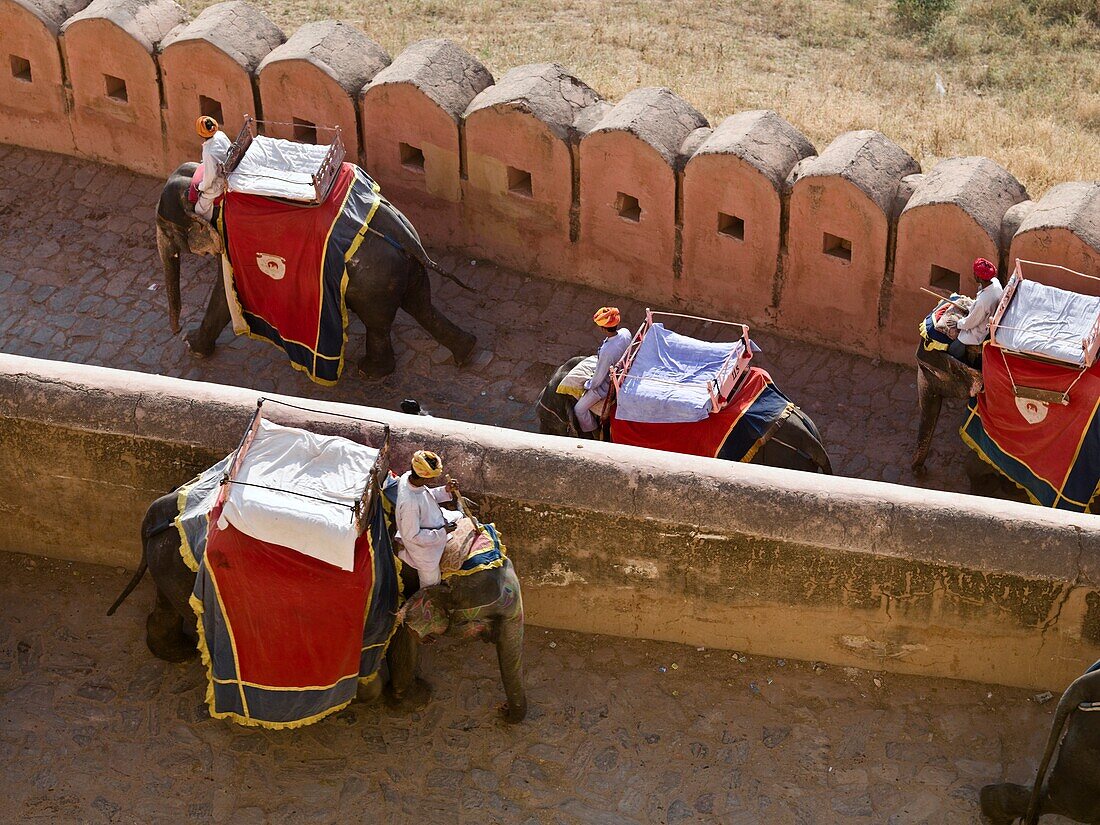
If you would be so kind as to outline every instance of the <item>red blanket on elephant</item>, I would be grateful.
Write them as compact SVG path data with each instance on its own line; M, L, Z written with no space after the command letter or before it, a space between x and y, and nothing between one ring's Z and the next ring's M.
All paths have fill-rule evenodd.
M723 409L698 422L648 423L621 420L613 416L611 422L611 438L613 442L692 455L720 458L735 461L750 461L764 442L774 422L789 413L793 405L774 384L766 371L757 367L751 367L731 400Z
M342 371L347 314L343 296L347 281L344 264L358 249L379 202L378 187L359 167L344 163L324 204L312 206L237 192L227 192L219 220L227 252L225 285L236 332L266 340L284 349L295 368L305 371L314 382L333 385Z
M212 715L244 724L278 728L306 725L344 707L355 696L359 679L375 677L395 622L397 587L394 557L380 506L370 526L356 542L354 570L348 571L290 549L254 539L225 522L219 527L221 504L211 511L203 547L195 549L199 567L191 603L199 619L200 647L210 680L206 698Z
M962 439L984 459L1026 491L1031 499L1040 505L1087 513L1092 498L1100 491L1100 361L1082 374L1075 369L1014 355L987 343L983 350L982 371L985 390L970 402L969 414L961 430ZM1069 403L1065 405L1017 397L1013 385L1061 393L1069 389Z

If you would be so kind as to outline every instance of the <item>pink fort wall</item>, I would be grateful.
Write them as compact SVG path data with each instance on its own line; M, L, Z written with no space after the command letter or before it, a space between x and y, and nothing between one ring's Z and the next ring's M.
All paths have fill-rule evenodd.
M0 90L0 142L67 154L74 154L75 148L69 123L58 38L60 27L66 17L86 5L87 0L67 4L53 3L40 6L32 0L0 0Z
M239 134L245 115L258 116L252 74L260 59L284 41L282 32L257 9L240 2L230 2L207 8L195 21L167 38L159 56L165 103L166 165L170 170L185 161L200 159L202 140L195 130L195 120L206 113L217 118L231 139ZM238 30L247 26L246 33Z
M362 116L362 141L367 172L382 186L384 194L393 202L418 226L431 226L433 243L452 245L461 244L461 193L459 125L436 104L410 83L366 88L360 104Z
M581 236L578 275L582 282L610 291L617 291L662 305L674 301L674 279L676 189L675 172L652 148L626 133L602 133L586 137L580 147L581 177L580 218ZM637 200L637 211L624 216L621 194Z
M171 0L129 0L96 0L82 12L65 23L62 41L72 89L73 103L70 121L77 151L81 155L107 163L124 165L137 171L157 175L162 174L166 166L162 133L159 78L154 56L156 46L171 29L185 20L184 11Z
M533 115L513 110L486 109L474 113L466 122L467 173L465 235L471 248L515 268L545 272L553 277L568 278L572 267L572 245L570 241L570 215L573 187L570 146ZM514 185L515 178L525 174L530 177Z
M975 162L957 196L923 201L915 161L877 132L843 134L815 160L794 141L784 162L745 153L669 90L636 90L613 106L555 63L514 69L497 81L458 46L440 40L412 45L386 76L390 57L356 28L329 20L305 25L281 46L282 32L258 37L251 14L232 2L210 7L194 22L171 0L57 0L0 0L0 112L0 141L84 156L156 176L199 153L193 124L205 99L219 103L230 134L246 112L289 123L269 130L278 136L295 137L293 121L341 127L349 159L363 162L430 245L451 247L547 277L590 285L666 307L769 326L782 333L905 363L916 343L916 326L932 299L919 291L935 278L957 271L965 291L970 261L979 254L1011 265L1015 257L1053 263L1100 277L1100 183L1066 183L1006 213L998 233L994 212L1022 197L994 164ZM760 149L793 138L782 129L749 134L746 145ZM1052 273L1048 283L1100 294L1095 282ZM219 8L229 23L199 25ZM981 209L967 194L974 186L986 194ZM436 55L455 71L439 70Z

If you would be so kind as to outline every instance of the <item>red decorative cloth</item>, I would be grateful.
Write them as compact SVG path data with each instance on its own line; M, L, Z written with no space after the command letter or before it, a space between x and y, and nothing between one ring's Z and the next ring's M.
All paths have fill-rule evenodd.
M750 460L760 446L761 438L772 422L786 411L790 402L772 384L770 375L762 368L752 367L729 404L719 411L698 422L678 423L647 423L621 420L613 416L611 423L611 438L613 442L685 454L736 460Z
M1096 418L1100 398L1100 361L1083 374L1069 367L1045 363L1011 354L988 344L984 348L982 367L984 391L971 401L969 415L961 430L962 439L986 460L1027 491L1033 500L1042 505L1085 512L1100 483L1100 421ZM1062 393L1069 389L1069 403L1064 405L1016 397L1014 383L1019 386Z

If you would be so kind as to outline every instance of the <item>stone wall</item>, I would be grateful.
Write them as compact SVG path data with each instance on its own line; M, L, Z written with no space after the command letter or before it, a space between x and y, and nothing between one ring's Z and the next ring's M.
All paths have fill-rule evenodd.
M1091 517L959 495L571 440L312 400L309 407L389 422L397 466L422 444L438 450L467 492L502 529L523 583L529 620L541 626L655 639L837 664L1033 687L1066 683L1100 655L1100 525ZM0 549L134 568L139 558L139 527L146 504L234 449L255 406L255 391L94 367L0 355ZM98 593L106 608L116 593ZM277 420L288 421L285 410L273 407ZM363 425L377 439L382 427ZM321 416L297 414L316 425Z
M1100 183L1064 183L1033 203L1010 172L983 158L946 159L921 182L915 160L880 133L863 131L841 134L817 159L813 145L774 112L742 113L711 130L703 116L668 89L639 89L614 105L556 63L517 67L495 80L479 61L448 40L421 41L393 58L350 25L328 21L309 23L287 37L257 8L236 0L209 7L193 21L170 0L0 0L0 43L9 61L0 68L0 141L88 157L159 176L199 150L191 125L197 113L221 114L232 134L246 112L272 120L271 134L327 143L332 134L321 127L339 125L351 159L357 159L413 218L425 240L551 278L592 285L661 306L767 325L784 334L903 363L911 357L917 323L933 301L919 287L954 285L972 292L968 263L981 254L1010 266L1015 255L1100 275Z

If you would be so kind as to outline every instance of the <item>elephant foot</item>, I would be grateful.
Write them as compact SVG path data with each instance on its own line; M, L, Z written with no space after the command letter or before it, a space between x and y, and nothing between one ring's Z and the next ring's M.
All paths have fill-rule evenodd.
M465 366L471 359L474 353L477 342L476 336L467 334L460 341L456 346L451 349L456 365L460 367Z
M384 361L373 360L369 356L364 358L358 363L357 367L359 374L364 380L381 380L392 374L395 368L395 362L390 358L388 362Z
M186 662L199 654L195 643L189 640L183 630L181 619L167 620L161 615L155 612L150 614L147 620L147 634L146 639L149 650L159 659L172 663Z
M185 343L190 355L196 359L205 359L211 356L215 349L215 343L204 344L195 332L185 337Z
M357 686L356 698L360 702L368 704L372 704L376 702L381 698L383 690L383 684L380 673L376 675L371 681L360 680Z
M514 706L507 701L497 706L497 710L498 714L503 721L510 724L516 724L521 722L525 719L527 712L527 704L525 699L521 704Z
M984 821L992 825L1011 825L1026 814L1028 804L1030 800L1030 789L1014 783L1001 783L984 786L979 793L981 811Z
M428 704L431 698L432 690L430 684L419 678L415 678L411 686L400 692L390 689L387 693L387 703L389 707L404 712L409 712L421 710Z

